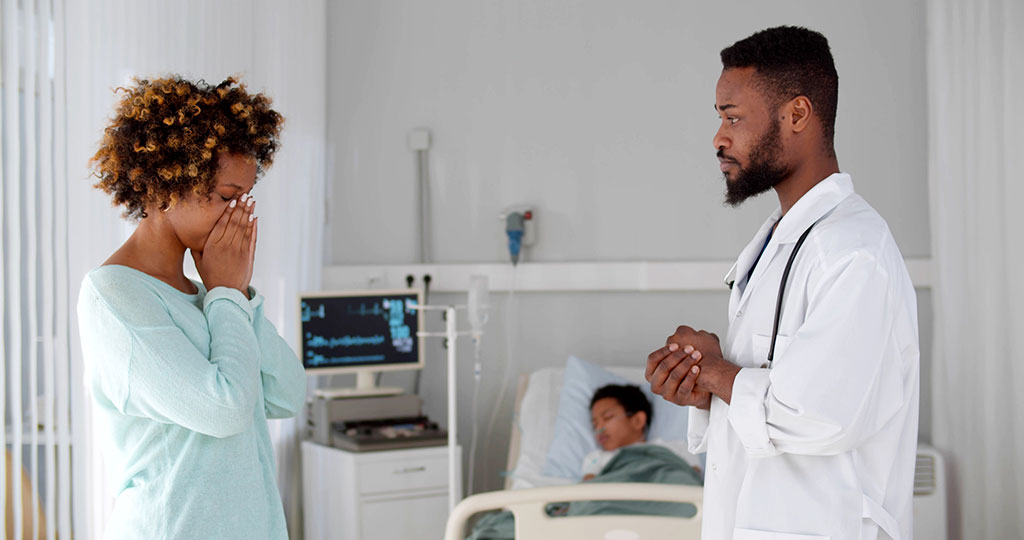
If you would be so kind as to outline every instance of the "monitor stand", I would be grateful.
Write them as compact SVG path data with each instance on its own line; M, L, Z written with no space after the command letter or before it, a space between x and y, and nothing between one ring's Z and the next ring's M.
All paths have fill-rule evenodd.
M376 371L360 371L356 373L357 381L356 387L332 388L327 388L315 389L314 394L318 397L329 399L337 399L379 396L388 396L397 395L402 393L402 389L397 387L378 387L375 383Z

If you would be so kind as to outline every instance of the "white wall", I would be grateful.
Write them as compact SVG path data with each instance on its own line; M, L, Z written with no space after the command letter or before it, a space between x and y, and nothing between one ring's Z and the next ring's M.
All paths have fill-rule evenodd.
M856 188L888 221L906 257L926 257L930 253L927 202L923 2L732 2L494 1L456 0L424 2L394 0L383 2L341 1L328 3L327 71L329 180L329 259L333 264L412 263L417 255L415 160L404 139L411 128L428 127L434 135L431 159L434 261L442 262L504 261L506 256L498 214L504 206L528 200L538 208L539 242L527 258L537 261L732 260L776 202L767 195L735 211L721 206L723 188L710 140L719 122L712 108L721 49L759 29L780 24L801 24L823 32L831 42L841 80L836 142L841 168L853 174ZM680 322L724 332L726 294L603 293L520 295L515 325L508 336L502 312L492 318L484 351L487 368L482 396L496 395L508 338L513 344L514 374L562 362L570 352L605 364L641 361ZM498 488L511 414L509 396L501 406L496 436L477 468L477 490ZM439 348L428 361L422 389L431 416L443 418L444 366ZM927 293L921 295L923 348L930 343L931 301ZM459 403L470 403L471 380L468 356ZM389 374L390 383L411 381L409 374ZM481 408L481 425L491 413L490 401ZM922 427L930 411L925 400Z

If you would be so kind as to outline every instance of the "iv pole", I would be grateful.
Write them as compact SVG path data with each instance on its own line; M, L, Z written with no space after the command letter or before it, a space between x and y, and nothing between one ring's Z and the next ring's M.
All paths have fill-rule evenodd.
M421 331L417 332L417 337L445 337L447 352L447 382L448 398L447 409L448 427L449 511L453 509L458 502L457 492L461 487L460 475L461 467L456 453L457 441L456 373L456 362L457 340L459 336L470 336L477 340L481 339L482 331L478 329L459 332L457 328L456 314L458 309L469 307L452 305L442 306L433 306L421 305L414 309L429 311L443 311L445 315L446 327L446 332L429 332Z

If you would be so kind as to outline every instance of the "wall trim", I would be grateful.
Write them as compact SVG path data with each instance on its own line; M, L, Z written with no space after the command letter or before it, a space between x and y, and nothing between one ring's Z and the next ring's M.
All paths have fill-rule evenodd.
M431 292L464 292L468 290L470 276L480 274L488 276L490 290L496 292L507 291L514 287L517 292L669 292L726 291L723 279L734 261L641 262L587 262L523 263L514 268L511 264L481 263L385 265L334 265L323 268L323 290L335 290L379 288L405 288L407 275L415 275L417 287L422 287L422 275L429 274L431 278ZM933 283L932 258L909 258L905 260L915 288L931 288Z

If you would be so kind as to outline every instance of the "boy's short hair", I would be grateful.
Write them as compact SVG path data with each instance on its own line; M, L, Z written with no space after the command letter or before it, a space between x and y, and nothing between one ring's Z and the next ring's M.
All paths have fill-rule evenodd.
M634 385L621 385L611 384L599 388L594 394L591 400L590 407L592 409L595 403L600 400L606 398L612 398L618 401L625 411L627 416L631 417L638 412L644 412L646 415L646 423L645 428L650 427L653 415L652 406L639 387Z

